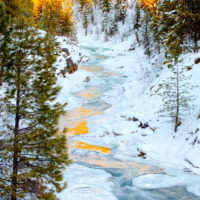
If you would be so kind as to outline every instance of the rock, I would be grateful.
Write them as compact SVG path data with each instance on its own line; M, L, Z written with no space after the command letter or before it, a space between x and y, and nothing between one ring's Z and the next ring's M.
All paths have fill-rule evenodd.
M146 137L148 135L146 134L141 134L141 136Z
M67 48L62 48L62 51L66 53L67 56L71 55L70 54Z
M186 69L188 71L189 71L193 68L191 66L187 66Z
M76 70L77 72L78 67L76 63L75 64L71 58L67 58L66 62L67 64L67 70L69 74L71 74L75 72Z
M117 133L113 131L114 136L122 136L122 134L118 133Z
M137 118L133 117L132 116L132 121L136 122L139 121Z
M66 73L65 70L60 70L60 72L62 75L64 77Z
M77 72L78 66L75 64L71 66L68 68L68 73L71 74L75 72L76 70Z
M128 117L128 121L132 121L136 122L139 121L137 118L133 117Z
M73 65L74 65L74 63L72 59L70 58L72 57L66 59L67 66L68 68Z
M140 153L136 156L144 158L145 160L146 158L146 153L142 151L140 151Z
M85 80L82 82L89 82L90 81L90 77L88 75Z
M149 124L146 122L144 125L141 121L138 127L143 128L141 129L145 129L149 127Z
M199 64L200 62L200 58L196 58L194 62L196 63L194 64Z
M135 49L135 48L132 44L128 50L129 51L134 51Z

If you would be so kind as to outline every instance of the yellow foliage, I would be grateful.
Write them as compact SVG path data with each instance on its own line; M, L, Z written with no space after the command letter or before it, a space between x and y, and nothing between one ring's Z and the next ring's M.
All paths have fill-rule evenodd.
M147 7L153 12L155 12L159 2L159 0L138 0L138 2L143 8Z
M61 14L64 20L67 16L73 24L72 11L72 0L33 0L34 6L34 12L35 18L36 20L40 18L40 15L42 11L47 5L48 4L49 4L53 5L55 9L60 8Z

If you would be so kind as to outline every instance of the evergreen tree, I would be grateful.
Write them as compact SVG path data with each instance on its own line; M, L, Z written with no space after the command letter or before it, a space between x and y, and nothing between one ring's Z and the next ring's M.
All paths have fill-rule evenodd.
M127 3L126 1L118 0L117 0L115 4L115 20L116 22L121 21L122 21L123 25L124 23L124 21L126 17L127 7Z
M85 1L87 0L79 0L80 8L80 12L83 12L84 8L85 7L87 2Z
M20 5L18 5L22 2L21 1L15 0L2 0L3 3L4 1L6 8L6 10L7 14L12 16L12 18L17 16L19 14L20 10Z
M89 22L88 19L88 8L89 7L85 6L82 12L83 22L83 27L85 30L85 35L87 35L87 30Z
M64 105L55 102L58 93L60 89L56 84L56 78L53 66L56 60L57 48L54 40L48 33L44 38L35 30L27 26L23 19L20 23L10 26L7 34L3 35L0 44L0 66L4 66L3 81L5 85L5 90L1 95L1 113L0 122L1 126L0 137L0 195L2 200L7 199L15 200L20 199L37 199L56 200L55 193L60 191L66 186L62 181L62 173L66 166L70 163L67 152L66 145L66 137L58 134L57 126L58 118L63 112Z
M159 4L158 9L159 15L159 19L157 19L160 29L157 35L161 38L166 49L166 55L171 55L176 57L186 50L190 49L190 40L194 41L194 48L193 46L194 51L198 51L198 41L200 38L200 8L199 3L195 0L191 1L185 0L162 0Z
M102 0L101 4L101 8L103 13L109 13L111 9L111 5L110 0Z
M200 40L200 5L198 0L180 0L181 7L180 5L179 8L182 15L182 19L184 20L185 26L186 31L189 33L190 37L193 40L194 44L194 48L193 46L194 51L198 51L198 40Z
M80 20L82 20L82 24L85 31L85 35L87 35L88 30L89 20L88 21L89 14L92 14L92 9L93 3L91 1L85 0L79 0L80 6L80 10L82 19Z
M140 5L139 7L138 3L136 3L135 10L136 15L135 13L134 25L134 29L137 30L138 30L141 25L140 22L141 18Z
M142 29L143 42L145 50L145 54L149 56L149 57L151 56L150 41L151 37L150 39L150 21L151 19L149 10L146 7L144 10L144 15L142 21L143 26L142 27L143 31Z
M7 14L10 16L13 23L17 22L19 20L18 18L23 16L27 20L29 20L29 24L32 24L33 22L33 4L32 0L0 0L5 3L6 9Z
M159 55L161 52L161 47L162 41L160 33L160 25L162 24L159 24L159 13L157 12L155 13L154 13L152 17L152 21L150 23L150 32L152 32L153 40L155 44L154 46L158 53Z
M8 24L9 24L10 18L8 14L6 14L5 4L2 2L0 2L0 34L6 32Z
M164 82L160 85L163 89L163 91L159 94L162 96L163 100L164 109L160 111L163 115L164 116L171 116L175 123L174 128L174 132L177 132L178 128L181 124L181 117L189 111L190 111L192 107L191 103L192 99L192 97L189 92L192 88L189 83L188 81L190 77L185 77L183 73L184 69L180 64L180 60L179 63L177 60L176 64L177 62L176 66L174 63L168 63L168 68L169 66L172 70L172 75Z

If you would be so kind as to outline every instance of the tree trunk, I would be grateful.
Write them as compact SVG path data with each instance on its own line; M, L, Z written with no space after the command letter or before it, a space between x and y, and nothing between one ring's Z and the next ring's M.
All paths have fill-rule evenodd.
M17 200L17 188L18 178L17 180L18 172L18 159L19 155L18 138L19 131L20 115L20 92L21 94L20 87L20 77L21 71L20 67L18 67L17 76L17 82L16 87L17 93L16 102L16 106L15 123L14 136L13 153L13 171L12 175L11 192L11 200Z
M194 32L194 52L198 52L198 34L196 29Z
M176 98L176 111L175 122L175 126L174 131L176 134L179 124L179 108L180 104L179 93L179 73L177 62L174 63L177 65L177 67L176 74L177 72L176 77L176 93L177 91Z
M136 39L139 45L140 45L140 41L137 30L135 33L136 35Z

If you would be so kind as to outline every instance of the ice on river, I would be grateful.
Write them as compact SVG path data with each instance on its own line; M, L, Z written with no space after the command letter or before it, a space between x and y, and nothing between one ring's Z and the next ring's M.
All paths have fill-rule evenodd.
M200 196L200 184L194 184L192 185L191 185L187 187L187 191L191 192L192 193L197 196Z
M65 179L68 183L68 186L66 190L65 190L60 194L59 195L60 199L65 200L105 200L107 199L112 200L116 200L116 197L113 196L112 191L113 183L108 179L111 179L111 175L105 171L104 170L96 169L81 165L77 164L73 164L68 168L67 169L65 175Z
M178 177L172 176L165 174L146 174L148 175L139 176L132 180L133 185L136 187L143 189L151 189L164 188L168 188L177 185L181 185L183 184L181 180Z

